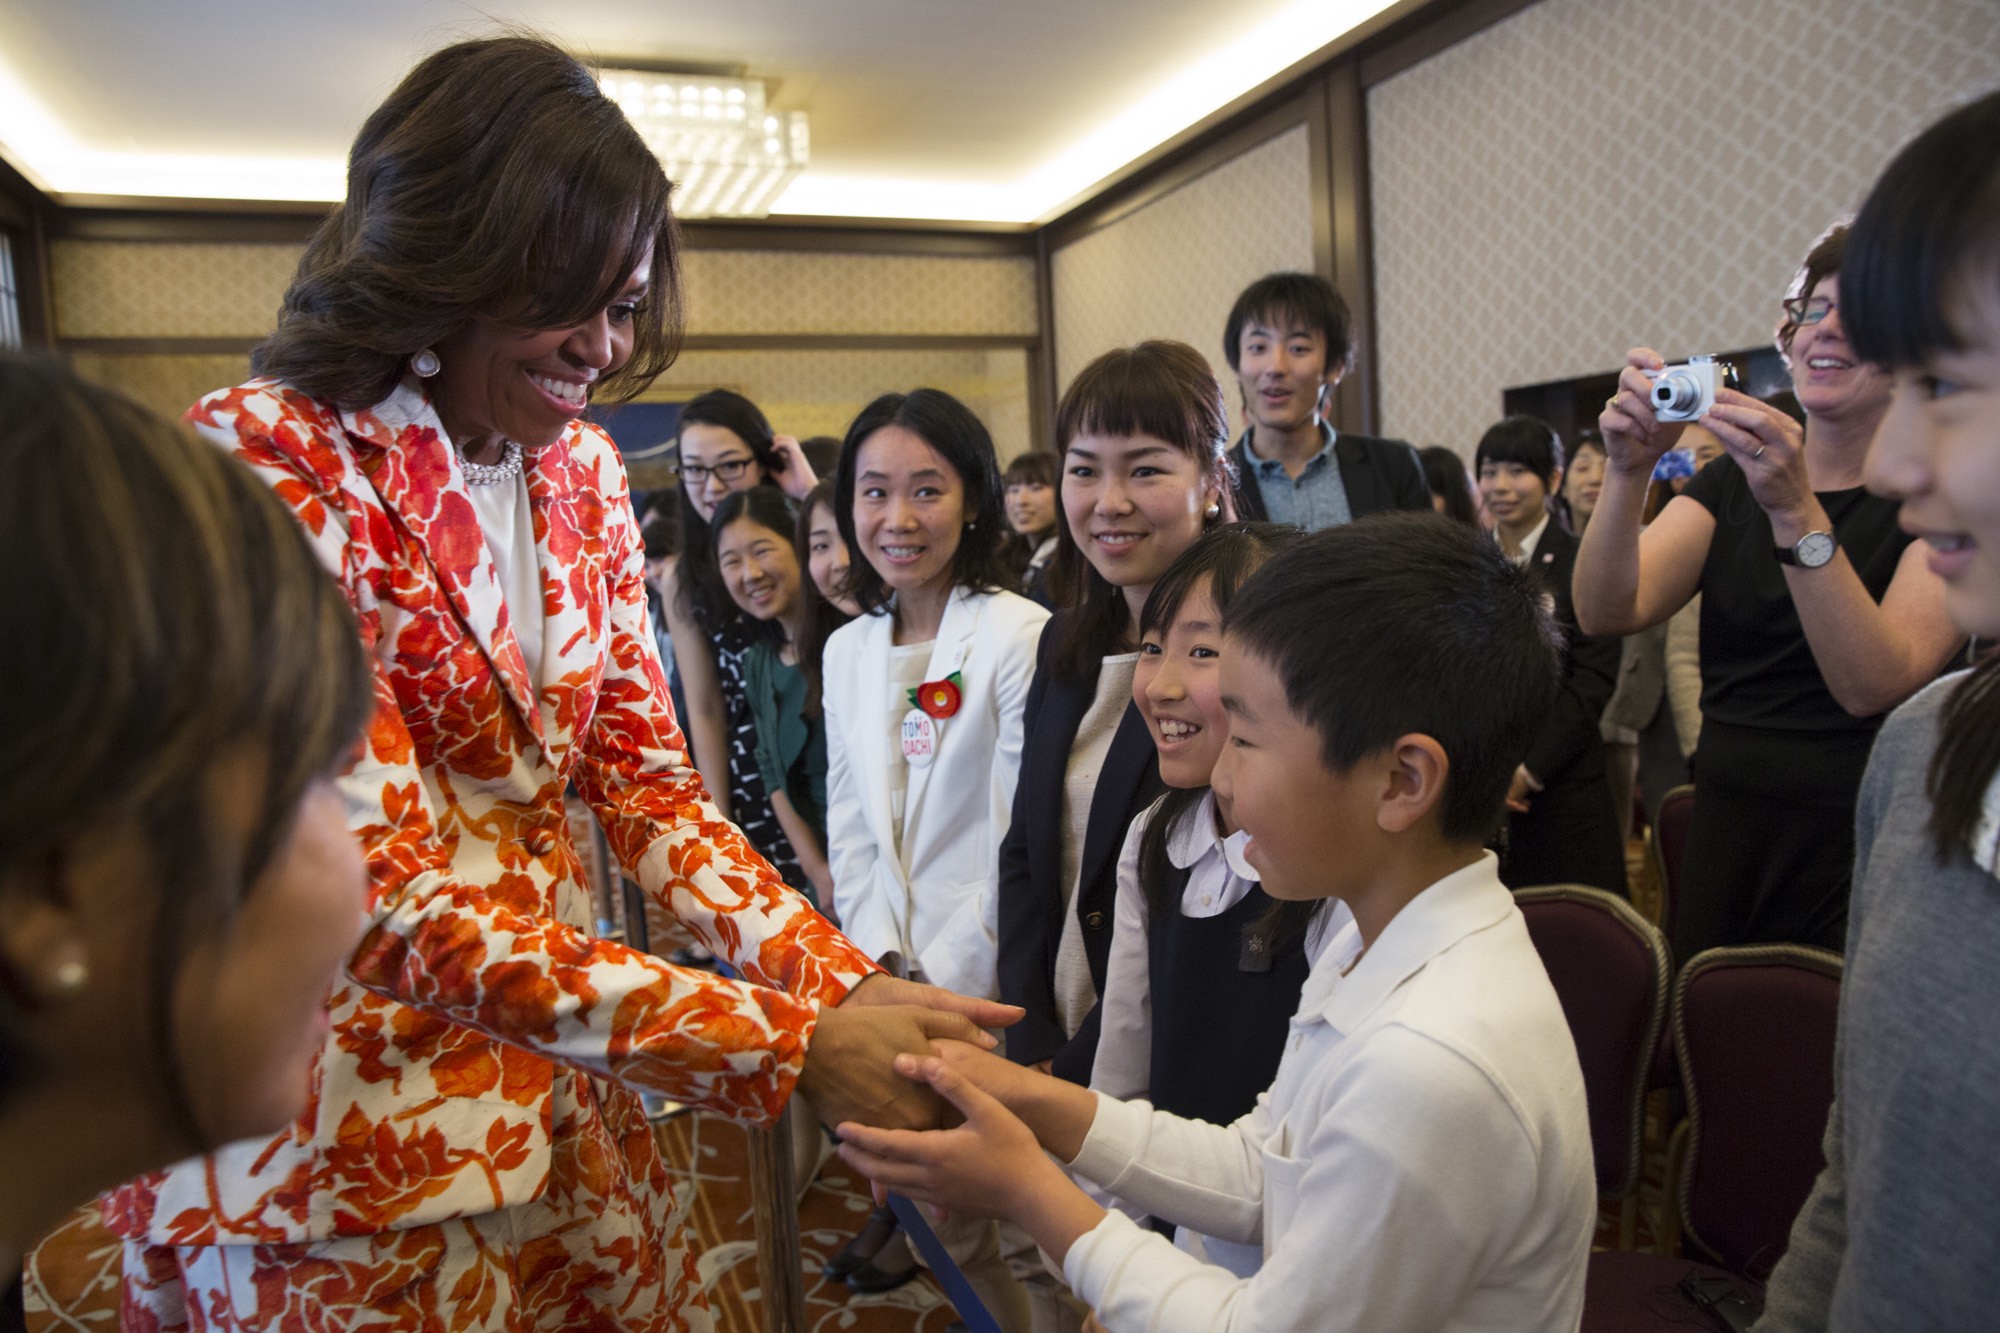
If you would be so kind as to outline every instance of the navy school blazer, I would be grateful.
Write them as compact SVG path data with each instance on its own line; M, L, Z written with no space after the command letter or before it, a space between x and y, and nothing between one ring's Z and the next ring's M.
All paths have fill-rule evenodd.
M1055 962L1063 930L1061 848L1065 825L1065 773L1077 731L1096 694L1097 672L1074 682L1052 677L1055 646L1072 611L1065 610L1047 622L1038 648L1037 667L1025 702L1023 750L1010 827L1000 846L998 890L998 977L1001 1000L1023 1007L1027 1015L1005 1032L1007 1056L1020 1064L1052 1060L1054 1074L1086 1086L1092 1069L1099 1028L1098 1006L1094 1006L1073 1038L1066 1037L1057 1015L1054 993ZM1104 760L1088 817L1073 910L1079 916L1092 983L1102 993L1112 936L1118 855L1131 822L1165 790L1158 776L1157 751L1137 706L1128 703Z

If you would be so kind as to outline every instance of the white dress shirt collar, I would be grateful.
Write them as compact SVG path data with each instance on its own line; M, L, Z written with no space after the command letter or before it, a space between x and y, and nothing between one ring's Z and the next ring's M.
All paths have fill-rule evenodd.
M1524 566L1531 559L1549 524L1551 516L1546 510L1541 520L1526 536L1520 544L1518 554L1505 557L1518 566ZM1500 540L1497 528L1493 538L1498 544Z
M1444 877L1415 897L1393 918L1364 955L1358 926L1350 919L1320 953L1301 991L1298 1019L1319 1019L1345 1035L1353 1033L1385 997L1442 951L1470 935L1503 920L1514 905L1512 895L1499 879L1496 855L1486 851L1475 863Z
M1259 881L1259 874L1243 857L1242 848L1248 841L1248 835L1239 830L1226 836L1218 833L1215 797L1210 789L1205 792L1195 808L1170 831L1166 849L1169 861L1178 869L1191 870L1219 846L1230 871L1239 877L1254 883Z

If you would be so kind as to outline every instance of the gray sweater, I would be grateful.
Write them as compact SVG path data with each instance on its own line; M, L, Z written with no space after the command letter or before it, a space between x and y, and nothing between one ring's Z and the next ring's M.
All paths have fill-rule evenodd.
M1894 712L1880 733L1863 783L1857 815L1857 852L1836 1058L1836 1101L1825 1138L1827 1164L1792 1230L1789 1250L1771 1278L1760 1333L1826 1330L1958 1331L2000 1327L2000 884L1959 848L1940 866L1929 835L1925 781L1942 706L1962 674L1938 682Z

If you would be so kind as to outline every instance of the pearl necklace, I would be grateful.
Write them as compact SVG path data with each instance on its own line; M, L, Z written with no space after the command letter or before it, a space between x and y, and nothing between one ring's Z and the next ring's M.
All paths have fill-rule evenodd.
M468 484L483 486L504 483L520 475L522 471L523 450L519 444L507 439L503 456L497 464L485 464L475 463L460 453L461 464Z

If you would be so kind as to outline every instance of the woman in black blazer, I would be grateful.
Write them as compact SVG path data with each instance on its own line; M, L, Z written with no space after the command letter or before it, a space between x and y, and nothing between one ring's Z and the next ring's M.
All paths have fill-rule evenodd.
M1132 820L1161 794L1155 746L1130 694L1139 612L1156 578L1208 528L1231 517L1226 412L1220 387L1200 354L1181 343L1150 342L1104 354L1079 374L1058 405L1057 432L1064 458L1060 490L1062 514L1053 581L1064 606L1045 628L1025 709L1022 761L1010 828L1000 848L998 922L1000 996L1027 1012L1006 1034L1007 1055L1081 1084L1089 1082L1098 1028L1096 998L1103 986L1111 941L1117 854Z
M1585 884L1623 895L1629 892L1617 814L1613 806L1600 731L1602 715L1616 686L1620 652L1618 639L1585 637L1579 630L1570 597L1578 541L1551 512L1549 499L1562 485L1562 445L1550 426L1534 417L1513 416L1489 429L1476 448L1474 468L1502 550L1534 573L1548 589L1565 639L1562 688L1510 790L1506 845L1502 849L1501 877L1511 887L1559 883Z

